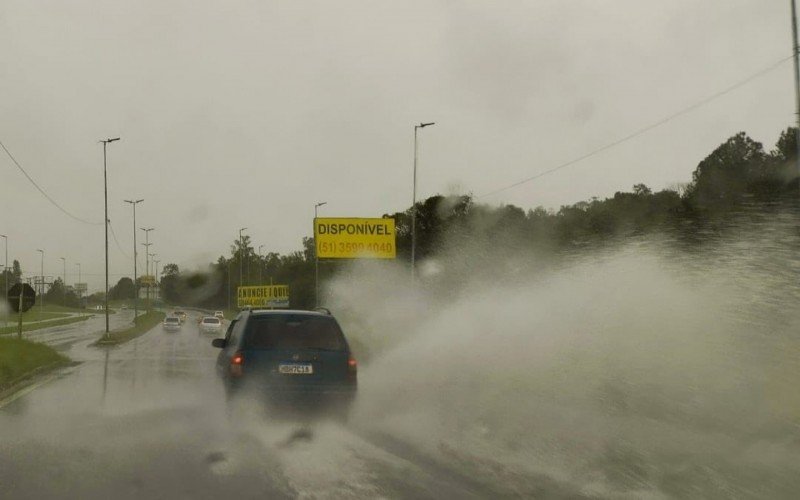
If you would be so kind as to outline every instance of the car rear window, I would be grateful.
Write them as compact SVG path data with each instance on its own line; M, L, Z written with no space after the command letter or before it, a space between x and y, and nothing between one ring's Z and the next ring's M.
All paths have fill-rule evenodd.
M220 323L219 319L215 318L208 317L203 319L203 323L206 324L218 324Z
M261 317L255 316L250 318L244 340L244 347L256 349L276 349L280 350L303 349L340 351L344 350L346 345L341 331L336 321L331 318L306 315L270 315Z
M168 323L177 323L179 322L179 318L173 317L169 317L164 320Z

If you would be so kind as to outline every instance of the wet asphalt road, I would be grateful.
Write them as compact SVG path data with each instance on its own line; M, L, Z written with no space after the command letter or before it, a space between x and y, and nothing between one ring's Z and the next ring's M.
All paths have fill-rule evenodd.
M34 339L54 346L79 363L56 374L0 408L0 498L326 498L397 498L488 497L498 493L386 436L368 435L351 426L320 420L299 423L284 418L276 422L245 402L232 409L226 404L213 367L217 352L210 344L211 336L197 333L195 312L191 314L180 333L166 333L159 327L125 345L106 350L87 346L99 336L100 318L31 335ZM131 312L120 312L111 327L130 320Z

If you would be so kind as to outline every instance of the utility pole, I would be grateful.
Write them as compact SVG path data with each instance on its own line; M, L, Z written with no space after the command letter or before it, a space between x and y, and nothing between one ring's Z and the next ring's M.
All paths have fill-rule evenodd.
M416 239L416 218L417 210L416 205L417 183L418 136L418 130L425 127L434 125L435 121L428 123L422 123L414 126L414 151L413 174L412 203L412 221L411 234L412 238L411 245L411 276L413 281L415 277Z
M319 261L317 248L318 244L317 240L315 238L314 245L315 267L315 307L319 307ZM316 223L318 216L318 208L327 204L327 202L320 202L315 204L314 209L314 229L312 232L312 236L316 231Z
M155 274L154 272L156 287L154 299L157 301L160 300L160 284L158 278L159 270L159 266L160 260L154 260Z
M258 258L259 276L258 285L262 287L263 281L263 267L262 254L261 249L265 246L263 245L259 245L258 250Z
M239 258L240 262L240 266L239 287L243 286L243 273L242 275L244 254L243 241L242 232L248 228L244 227L239 229L239 236L240 254Z
M63 265L63 277L62 288L63 302L63 306L66 307L66 258L64 257L59 257L62 261Z
M155 292L153 289L153 293L151 297L150 291L155 284L155 280L148 288L148 293L149 307L152 308L152 303L155 299ZM149 254L151 264L152 262L151 270L154 281L155 279L155 274L154 270L155 266L154 261L154 257L158 254L154 253Z
M78 289L77 285L81 283L81 264L79 263L74 264L77 266L78 270L78 280L75 287L76 291L76 294L79 300L79 308L82 312L83 308L82 297L82 291Z
M144 201L142 198L137 200L123 200L127 203L131 204L133 211L133 228L134 268L134 323L136 323L138 318L138 297L139 293L137 273L137 264L138 256L136 234L136 205Z
M146 242L142 245L146 247L146 275L149 279L150 271L148 254L149 256L149 247L151 244L149 241L149 232L155 229L151 227L152 228L139 228L145 232ZM150 286L149 282L146 285L147 289L146 296L147 306L149 311L150 290Z
M800 51L800 46L798 40L797 11L796 6L796 0L791 0L792 29L793 35L793 49L794 75L796 102L797 127L795 135L796 143L796 158L799 180L800 178L800 61L798 60Z
M3 276L4 278L4 284L5 290L4 297L8 297L8 282L11 274L8 270L8 236L0 233L0 237L3 237L5 241L5 249L4 272ZM9 313L7 309L5 316L5 325L7 328L8 324Z
M109 335L109 310L108 299L109 277L108 244L108 226L109 222L108 215L107 177L107 157L106 148L109 143L120 140L118 136L117 138L111 138L104 140L100 140L103 144L104 183L104 216L105 238L105 297L104 301L105 309L105 334Z
M141 244L146 247L145 253L146 259L146 274L148 282L145 283L146 289L146 306L149 311L150 292L149 275L150 277L149 256L149 247L153 243L146 242Z
M45 299L44 294L44 273L43 268L44 254L44 250L40 249L36 250L41 253L41 279L40 298L41 296L40 305L40 313L43 313L44 303Z

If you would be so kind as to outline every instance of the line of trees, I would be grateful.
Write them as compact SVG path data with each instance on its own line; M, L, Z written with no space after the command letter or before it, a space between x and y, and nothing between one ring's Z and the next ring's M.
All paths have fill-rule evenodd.
M5 290L7 285L9 289L14 284L15 284L21 281L22 272L20 264L18 260L14 260L10 269L4 268L2 273L0 273L0 290Z
M796 164L796 129L788 128L781 135L774 149L767 153L762 145L742 132L729 138L698 164L690 183L683 187L655 192L643 184L635 184L631 192L618 192L606 199L595 198L562 207L556 211L539 207L527 210L511 205L493 206L479 203L470 195L431 197L417 203L417 255L423 260L461 242L469 242L471 247L490 252L497 248L533 248L552 251L581 247L610 238L651 231L672 222L723 213L748 199L770 200L798 193L800 189ZM302 249L285 255L272 253L262 256L256 254L248 236L231 244L230 256L221 256L204 271L185 273L175 264L165 265L160 284L163 298L170 303L212 308L236 307L235 295L238 285L270 284L289 284L292 307L309 308L314 303L314 238L303 238ZM411 208L405 211L384 215L396 219L398 259L409 259L411 242ZM335 263L325 263L321 268L322 282L335 275L340 266Z

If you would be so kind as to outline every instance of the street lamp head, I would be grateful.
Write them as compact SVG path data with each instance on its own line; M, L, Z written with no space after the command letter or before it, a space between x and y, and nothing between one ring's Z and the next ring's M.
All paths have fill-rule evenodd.
M323 206L327 204L327 202L320 202L316 204L315 207L318 207Z
M38 252L44 253L44 250L40 249L37 249Z
M435 122L431 122L427 123L421 123L416 127L420 128L423 128L429 126L435 125Z
M118 138L110 138L105 141L107 142L112 142L120 140L120 137L116 137Z

